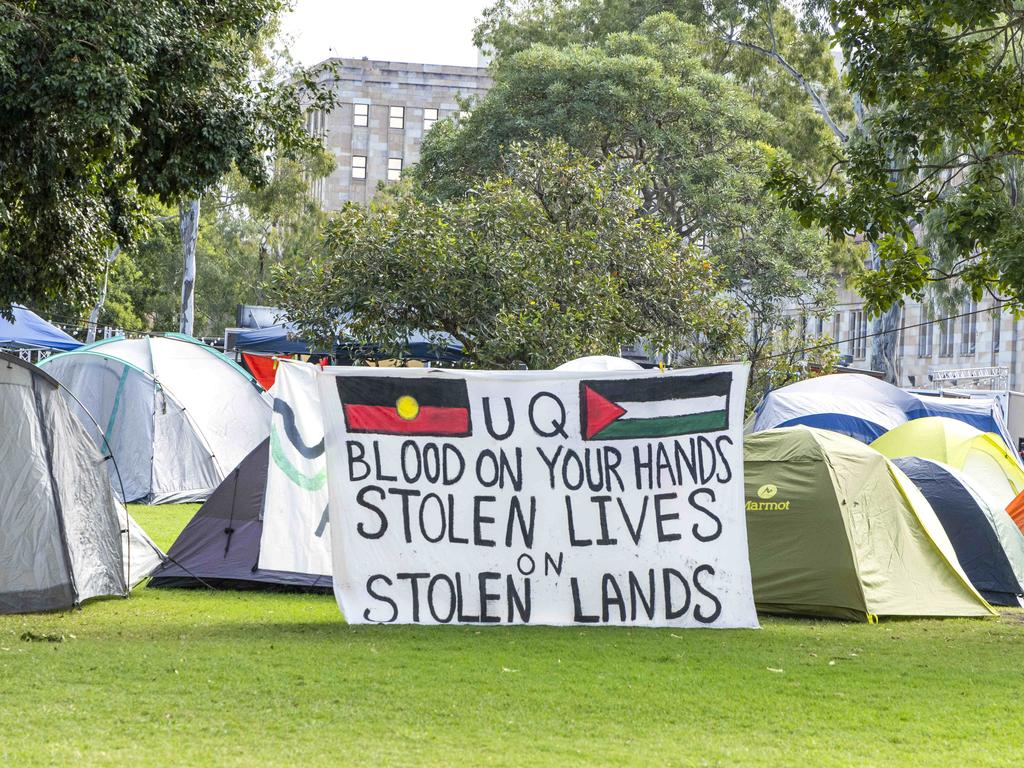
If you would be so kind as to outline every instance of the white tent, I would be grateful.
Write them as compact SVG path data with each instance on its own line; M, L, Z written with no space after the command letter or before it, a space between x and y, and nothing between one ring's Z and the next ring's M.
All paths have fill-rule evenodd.
M605 355L595 355L576 358L558 366L553 370L587 372L625 370L642 370L642 366L633 361L620 357Z
M65 609L99 596L125 596L129 588L151 572L162 555L114 499L101 456L59 392L59 384L38 368L13 356L0 353L0 562L0 614Z
M40 364L72 394L73 407L87 410L80 417L99 448L113 455L109 475L115 492L125 501L141 500L152 504L203 501L237 464L269 434L271 402L253 378L226 356L185 335L169 334L165 336L128 340L118 337L48 358Z

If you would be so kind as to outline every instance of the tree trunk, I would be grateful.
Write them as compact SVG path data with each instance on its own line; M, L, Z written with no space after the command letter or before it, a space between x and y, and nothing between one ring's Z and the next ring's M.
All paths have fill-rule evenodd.
M86 343L92 343L96 341L98 321L100 313L105 302L108 288L108 281L110 265L116 258L120 251L120 246L116 246L107 253L103 286L100 295L96 304L91 311L87 327L87 336Z
M882 372L886 382L899 386L901 373L900 368L901 357L899 340L902 317L902 306L898 303L894 303L887 311L873 321L872 330L875 335L872 340L872 351L871 360L873 370Z
M899 387L901 354L900 345L900 329L902 321L902 305L897 301L881 315L873 320L871 330L873 335L872 342L871 368L882 373L886 382ZM871 244L871 268L877 271L880 267L877 244Z
M194 291L196 275L196 248L200 210L200 199L196 198L189 203L180 203L180 234L182 243L184 264L181 299L180 323L179 328L180 332L187 335L193 335L194 323Z

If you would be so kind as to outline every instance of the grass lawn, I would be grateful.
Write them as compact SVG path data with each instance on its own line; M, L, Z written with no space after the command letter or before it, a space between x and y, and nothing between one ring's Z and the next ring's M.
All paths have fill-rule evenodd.
M316 596L140 589L130 599L95 602L68 614L0 617L0 765L220 766L453 765L795 765L1006 765L1024 757L1020 710L1024 703L1024 612L1014 611L992 620L899 621L874 626L764 618L762 631L509 628L348 627L329 596ZM134 516L165 547L196 506L132 509ZM23 632L64 637L63 642L31 642L20 639Z

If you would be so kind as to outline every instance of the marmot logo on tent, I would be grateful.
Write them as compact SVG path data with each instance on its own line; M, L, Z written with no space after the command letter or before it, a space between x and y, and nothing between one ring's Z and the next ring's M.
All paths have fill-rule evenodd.
M790 509L791 500L781 501L757 501L747 500L745 507L746 511L785 511ZM768 483L759 487L757 491L757 496L761 499L767 500L775 497L779 490L776 485Z

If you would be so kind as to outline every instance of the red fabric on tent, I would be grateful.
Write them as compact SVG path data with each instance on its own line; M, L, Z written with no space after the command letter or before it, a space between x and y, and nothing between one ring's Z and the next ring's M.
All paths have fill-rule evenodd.
M1024 490L1007 505L1006 511L1020 529L1024 532Z
M283 357L286 359L291 359L291 355L283 356L264 356L246 353L241 353L246 366L258 382L265 390L269 390L275 382L278 363L277 359Z

